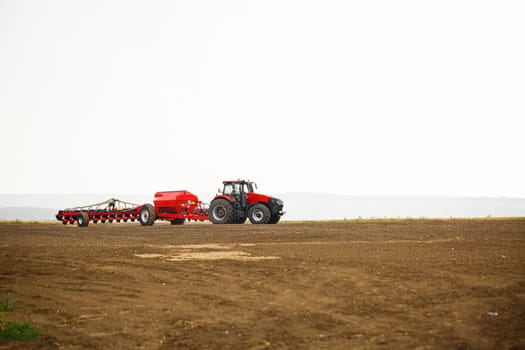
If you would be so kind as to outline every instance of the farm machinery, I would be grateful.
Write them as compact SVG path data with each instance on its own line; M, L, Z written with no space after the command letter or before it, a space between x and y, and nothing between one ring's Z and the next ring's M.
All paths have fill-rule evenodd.
M248 218L252 224L277 224L283 214L283 200L255 192L256 186L254 182L243 180L223 181L223 188L218 190L218 194L213 199L209 205L200 201L196 195L185 190L177 191L167 191L157 192L154 196L153 205L149 203L141 205L122 201L118 199L110 199L100 203L61 210L56 214L56 219L65 224L76 224L80 227L88 226L89 222L95 223L132 222L138 221L142 226L152 226L156 220L168 221L173 225L181 225L186 221L210 221L215 224L244 224Z

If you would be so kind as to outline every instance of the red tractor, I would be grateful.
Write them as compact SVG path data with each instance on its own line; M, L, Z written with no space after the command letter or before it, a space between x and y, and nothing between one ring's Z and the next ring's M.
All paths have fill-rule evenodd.
M216 224L243 224L248 218L252 224L277 224L283 214L283 201L280 199L261 194L255 193L256 184L252 182L244 180L223 181L224 188L215 197L210 204L208 212L209 220Z
M76 224L81 227L88 226L90 221L94 223L138 221L144 226L152 226L156 220L170 221L172 225L181 225L187 220L202 221L209 220L216 224L243 224L248 217L253 224L277 224L284 213L282 200L261 194L254 193L255 183L243 180L223 181L224 188L212 201L210 206L200 201L196 195L185 190L179 191L167 191L157 192L154 197L154 205L148 203L141 205L124 202L117 199L110 199L101 203L60 210L56 215L56 219L65 224Z

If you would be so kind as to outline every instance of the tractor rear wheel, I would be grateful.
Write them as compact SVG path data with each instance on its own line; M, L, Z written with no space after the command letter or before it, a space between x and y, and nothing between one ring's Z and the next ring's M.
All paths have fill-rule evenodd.
M155 217L155 208L150 204L144 204L141 209L139 215L139 220L142 226L149 226L153 225L156 218Z
M217 224L230 224L234 222L234 213L232 203L225 199L220 198L212 201L209 208L209 218L212 223Z
M78 227L87 227L89 223L89 216L87 212L80 212L78 215L77 219L77 223Z
M252 224L265 224L269 223L271 216L270 209L265 205L260 203L254 205L249 209L248 214L249 219Z

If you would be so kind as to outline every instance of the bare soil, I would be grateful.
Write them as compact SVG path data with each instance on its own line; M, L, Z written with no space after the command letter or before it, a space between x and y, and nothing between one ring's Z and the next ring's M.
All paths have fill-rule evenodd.
M174 226L157 223L150 228L135 224L98 224L83 228L50 224L0 225L0 293L16 298L22 306L4 314L4 318L31 322L45 332L42 336L31 342L0 341L0 349L82 349L350 349L525 349L525 219L495 220L413 220L286 223L275 225L229 225L189 224Z

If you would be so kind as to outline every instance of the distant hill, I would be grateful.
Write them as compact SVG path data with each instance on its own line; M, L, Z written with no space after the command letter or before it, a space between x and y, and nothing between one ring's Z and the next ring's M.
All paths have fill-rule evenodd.
M294 220L310 219L315 220L325 219L364 218L416 218L483 217L504 217L525 216L525 199L517 198L460 197L418 196L345 196L330 194L313 194L299 193L297 194L283 194L281 198L285 201L286 218Z
M412 218L485 217L501 217L518 216L525 217L525 199L521 198L459 197L419 196L349 196L330 194L300 193L276 194L276 196L284 200L286 214L283 219L288 220L315 220L365 218ZM59 209L104 201L109 198L117 198L138 204L152 203L152 195L135 194L0 194L0 220L55 220L54 216ZM205 202L209 202L214 195L210 193L195 193Z

